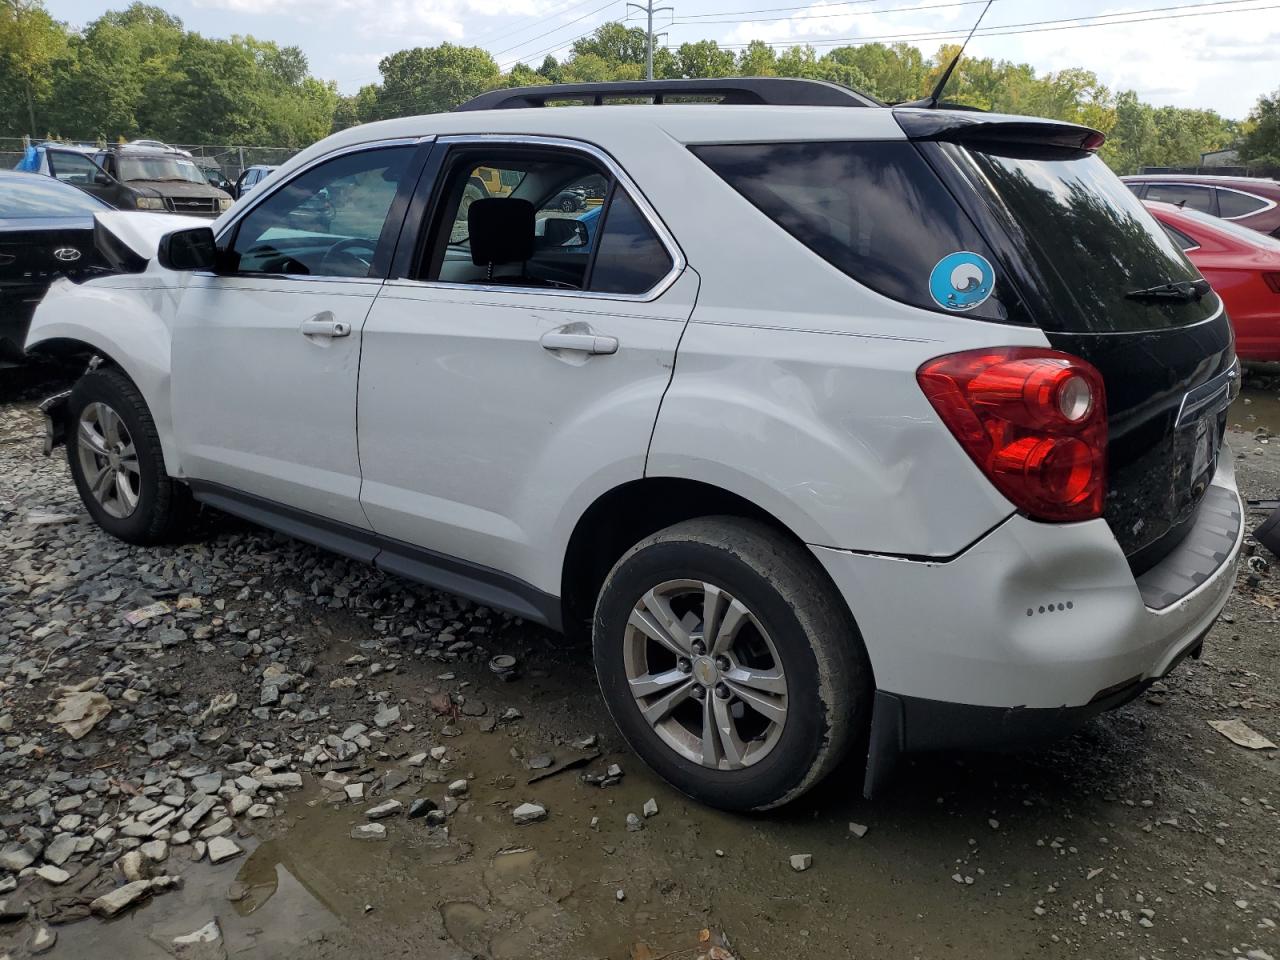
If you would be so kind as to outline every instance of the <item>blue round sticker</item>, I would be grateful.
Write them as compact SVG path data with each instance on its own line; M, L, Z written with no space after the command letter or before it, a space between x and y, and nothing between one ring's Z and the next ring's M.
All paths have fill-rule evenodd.
M942 258L935 266L930 274L929 283L930 294L936 303L945 309L953 311L965 311L975 308L987 300L993 291L995 276L991 264L981 255L967 251L960 251Z

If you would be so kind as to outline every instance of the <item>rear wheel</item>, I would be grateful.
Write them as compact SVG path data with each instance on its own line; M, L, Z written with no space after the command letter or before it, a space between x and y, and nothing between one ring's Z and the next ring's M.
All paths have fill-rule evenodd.
M843 603L811 556L799 545L769 527L753 521L726 517L698 519L674 525L637 544L615 565L599 595L594 625L594 651L597 671L609 709L624 736L645 761L677 788L703 802L733 810L765 810L796 798L828 774L868 722L871 685L865 651Z
M90 515L106 531L119 539L138 544L153 544L173 540L186 526L194 508L187 488L167 475L155 424L137 387L119 371L108 368L89 372L74 386L67 404L68 458L73 480Z

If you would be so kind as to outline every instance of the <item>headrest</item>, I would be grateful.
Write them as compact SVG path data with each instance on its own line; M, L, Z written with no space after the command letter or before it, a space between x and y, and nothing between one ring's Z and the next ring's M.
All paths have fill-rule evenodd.
M534 251L535 211L531 202L517 198L482 198L473 201L468 210L468 225L472 260L475 265L522 263L530 259Z

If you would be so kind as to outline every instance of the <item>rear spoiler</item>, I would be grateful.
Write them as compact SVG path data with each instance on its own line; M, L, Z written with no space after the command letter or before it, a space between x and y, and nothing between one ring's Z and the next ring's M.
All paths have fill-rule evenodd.
M1061 121L958 110L944 110L898 107L893 109L894 118L910 140L920 140L999 144L1061 148L1095 152L1105 140L1104 133L1085 126Z

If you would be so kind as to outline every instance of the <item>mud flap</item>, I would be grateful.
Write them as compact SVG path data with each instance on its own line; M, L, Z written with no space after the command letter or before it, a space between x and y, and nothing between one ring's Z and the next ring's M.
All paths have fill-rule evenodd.
M66 421L67 405L71 391L68 390L47 398L39 404L39 409L44 417L44 437L43 452L46 457L50 456L56 447L67 441L67 425Z
M904 749L904 707L900 698L883 691L877 691L873 701L870 736L864 777L863 796L868 800L873 799L892 779L900 756Z

